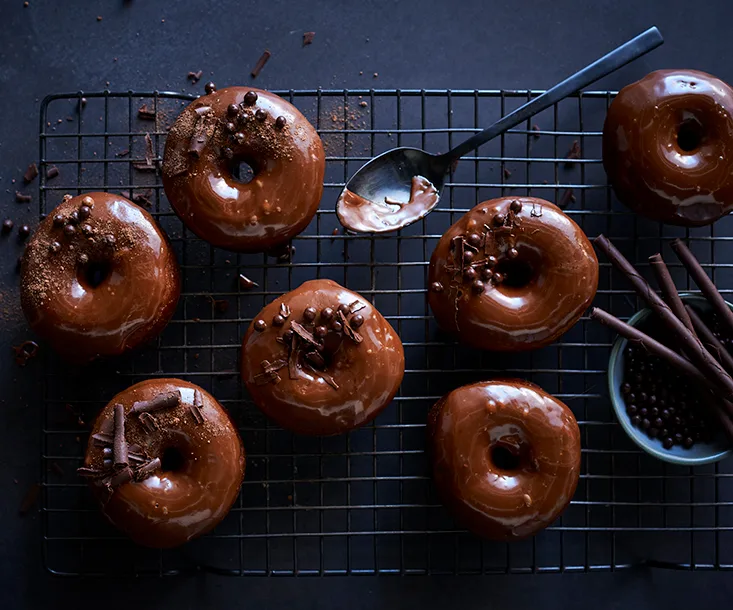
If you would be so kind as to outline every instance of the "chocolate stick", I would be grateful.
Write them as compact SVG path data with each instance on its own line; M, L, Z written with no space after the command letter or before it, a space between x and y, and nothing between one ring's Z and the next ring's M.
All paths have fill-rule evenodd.
M668 268L660 254L656 254L649 257L649 261L659 287L667 304L673 312L694 335L695 330L686 310L685 306L678 293L675 285Z
M671 246L674 251L704 295L711 304L723 323L731 334L733 334L733 313L716 287L685 243L678 239L671 241Z
M689 305L685 305L686 310L700 339L710 347L709 351L720 361L723 366L729 373L733 374L733 358L726 348L707 326L693 309Z
M117 467L126 466L129 464L127 443L125 439L125 415L123 405L118 403L114 407L114 428L113 449L114 465Z
M710 390L710 384L706 378L691 362L661 343L650 337L638 329L616 318L607 312L599 308L592 308L590 318L596 320L610 328L631 342L640 345L645 351L662 359L704 387ZM713 403L704 402L704 404L710 405L710 409L720 422L728 438L733 440L733 421L729 420L733 412L733 404L723 399L722 403L725 408L725 412Z
M698 338L693 335L682 322L621 253L613 245L605 236L599 235L594 241L617 268L624 273L632 284L638 295L644 299L655 313L670 331L677 342L690 359L708 379L720 389L721 396L728 400L733 400L733 379L705 348Z

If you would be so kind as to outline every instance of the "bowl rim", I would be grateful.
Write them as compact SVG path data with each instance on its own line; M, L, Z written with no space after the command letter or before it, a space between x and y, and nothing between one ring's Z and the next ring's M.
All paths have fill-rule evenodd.
M637 429L633 427L625 412L626 404L621 405L617 397L624 401L615 385L614 379L620 358L628 343L628 339L619 335L615 340L611 351L607 373L607 377L609 396L616 418L628 436L636 445L647 453L663 461L679 465L692 466L703 465L718 462L733 453L733 448L719 451L708 456L687 458L668 453L642 441L637 435ZM636 326L654 312L649 308L645 308L636 312L628 321L629 325ZM709 303L705 297L695 293L681 292L680 296L683 301ZM733 304L726 301L727 305L733 310Z

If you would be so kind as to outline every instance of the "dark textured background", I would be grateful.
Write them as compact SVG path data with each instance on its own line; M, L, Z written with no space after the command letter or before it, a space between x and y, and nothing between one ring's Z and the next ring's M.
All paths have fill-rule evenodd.
M2 0L0 27L0 171L0 216L34 225L37 213L37 182L25 190L35 196L32 205L16 204L13 194L26 166L37 158L38 107L43 95L59 91L153 89L201 92L208 77L221 86L248 83L250 69L265 47L274 55L256 82L261 87L545 88L654 23L667 38L663 48L598 84L597 88L618 88L656 67L694 67L733 82L728 43L733 4L725 0L691 2L687 0L521 1L323 2L193 2L185 0L158 2L107 0L97 2L34 0L25 8L22 0ZM704 591L706 608L718 606L731 597L729 574L649 572L526 577L436 578L231 579L211 577L110 583L54 579L43 572L39 556L39 523L35 513L18 518L18 507L28 486L38 479L40 407L33 390L39 372L37 361L20 370L12 361L10 346L30 336L19 312L15 263L21 248L14 235L0 238L0 501L0 574L3 608L37 607L46 600L54 607L116 607L129 598L144 607L199 608L229 603L256 608L292 606L320 608L415 607L529 607L540 603L546 607L683 607L697 602ZM186 82L187 71L204 69L204 79L195 87ZM302 32L316 30L314 44L302 49Z

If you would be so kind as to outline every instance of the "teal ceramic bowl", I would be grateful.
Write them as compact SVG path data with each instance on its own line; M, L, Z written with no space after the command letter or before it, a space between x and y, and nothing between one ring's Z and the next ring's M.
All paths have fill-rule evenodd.
M610 358L608 372L609 392L616 417L632 441L649 454L666 462L680 465L693 466L715 463L733 453L733 449L722 435L707 443L699 442L689 449L676 445L670 449L664 449L661 440L648 437L643 431L632 424L626 410L626 403L620 389L623 381L625 350L628 340L619 336L613 346ZM681 294L682 300L702 315L712 308L705 298L698 295ZM628 322L632 326L643 328L645 321L654 313L649 309L643 309L635 314ZM733 305L727 304L733 311Z

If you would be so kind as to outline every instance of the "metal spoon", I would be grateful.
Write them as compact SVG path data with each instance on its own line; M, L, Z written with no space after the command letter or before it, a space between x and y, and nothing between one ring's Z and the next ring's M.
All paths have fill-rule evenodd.
M453 162L488 141L554 104L661 45L664 41L657 27L652 27L502 118L491 126L443 154L432 154L416 148L404 147L392 149L370 160L353 175L342 192L337 205L339 220L348 229L361 232L382 233L403 228L427 215L437 204L444 185L444 180Z

